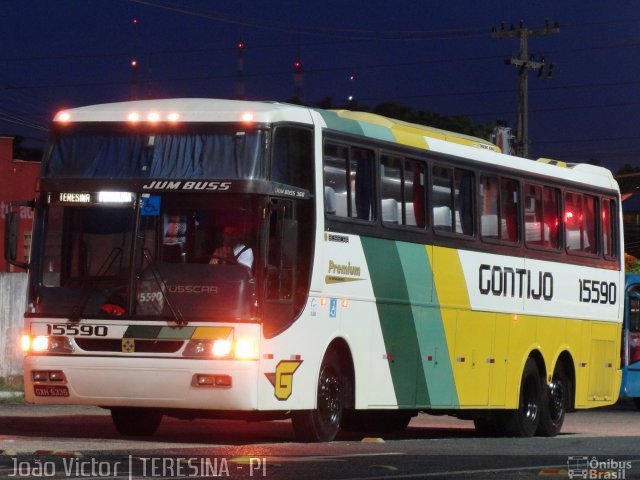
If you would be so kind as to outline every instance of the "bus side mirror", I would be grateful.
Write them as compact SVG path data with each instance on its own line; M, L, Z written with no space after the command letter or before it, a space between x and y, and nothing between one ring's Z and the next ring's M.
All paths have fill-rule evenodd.
M26 206L33 208L33 202L10 202L9 206L9 210L5 219L4 253L5 260L10 264L26 270L29 268L29 264L26 262L17 261L18 255L19 234L20 218L19 212L12 210L12 206Z

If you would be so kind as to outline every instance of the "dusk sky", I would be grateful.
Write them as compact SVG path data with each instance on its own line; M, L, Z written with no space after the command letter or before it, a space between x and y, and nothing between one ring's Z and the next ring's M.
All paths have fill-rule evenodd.
M33 146L43 146L47 136L46 129L55 112L63 108L131 99L131 59L138 60L138 98L198 97L234 98L236 77L236 44L244 41L245 91L246 99L284 101L294 96L293 62L300 59L304 70L303 101L316 102L330 96L335 104L344 104L349 95L370 108L386 100L445 115L468 115L476 123L506 120L514 127L517 107L517 68L503 62L518 52L518 39L492 39L491 26L518 24L522 20L527 28L543 27L546 19L560 24L560 34L529 38L529 52L555 66L552 78L529 73L530 155L574 162L595 158L614 171L626 164L640 167L640 1L549 0L513 1L474 0L370 1L341 0L303 1L121 0L2 0L0 47L0 135L25 135Z

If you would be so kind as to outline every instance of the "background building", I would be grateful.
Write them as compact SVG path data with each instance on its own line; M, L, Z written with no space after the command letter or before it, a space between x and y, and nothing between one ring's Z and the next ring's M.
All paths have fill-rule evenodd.
M4 234L5 220L9 207L9 202L13 200L32 200L35 195L35 187L40 168L40 162L32 161L25 161L13 158L13 137L0 137L0 245L2 254L0 256L0 272L22 271L8 264L4 259ZM30 209L23 207L19 209L21 218L20 234L22 247L18 253L20 259L27 257L30 244L33 214Z

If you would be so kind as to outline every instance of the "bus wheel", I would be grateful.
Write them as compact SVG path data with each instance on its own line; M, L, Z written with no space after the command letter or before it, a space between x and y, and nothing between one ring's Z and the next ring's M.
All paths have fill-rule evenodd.
M637 397L633 398L634 403L637 409L640 410L640 397Z
M321 366L317 389L317 408L313 410L297 411L292 412L292 422L296 439L305 442L324 442L331 441L335 438L341 422L345 404L345 381L341 371L337 355L330 351L325 357Z
M160 425L162 418L162 414L156 410L141 408L131 408L117 407L111 409L111 415L113 423L119 433L128 436L142 436L153 435Z
M531 437L536 433L540 420L540 411L542 392L542 382L535 361L530 357L525 364L521 381L519 402L518 409L504 412L504 433L507 436L522 437Z
M538 435L551 437L557 435L561 430L565 417L569 385L567 377L564 372L563 368L559 364L554 372L551 383L543 388L542 405L541 410L540 421L537 432Z

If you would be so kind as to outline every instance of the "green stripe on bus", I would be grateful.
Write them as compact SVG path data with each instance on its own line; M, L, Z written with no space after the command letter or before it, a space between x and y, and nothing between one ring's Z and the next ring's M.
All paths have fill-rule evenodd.
M364 133L359 122L353 120L341 118L335 112L323 110L317 110L323 118L329 129L353 134L363 136Z
M159 332L158 339L190 339L194 332L197 327L162 327L162 330Z
M377 307L387 355L392 355L389 365L398 406L415 407L417 399L420 404L429 404L428 393L423 368L416 360L420 352L417 336L415 312L409 301L409 289L398 250L394 241L373 238L361 237L374 292L377 300Z
M457 397L452 367L450 360L446 338L436 292L433 283L433 275L426 247L422 245L398 242L397 247L400 257L410 300L414 308L414 315L420 356L427 392L420 392L422 381L418 382L416 401L419 406L447 406L457 403Z
M160 332L163 327L159 326L129 326L124 334L123 338L153 339L157 338Z
M358 122L363 131L365 135L371 138L392 142L396 142L396 139L392 132L389 128L377 125L369 124L362 122Z

